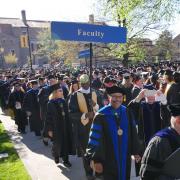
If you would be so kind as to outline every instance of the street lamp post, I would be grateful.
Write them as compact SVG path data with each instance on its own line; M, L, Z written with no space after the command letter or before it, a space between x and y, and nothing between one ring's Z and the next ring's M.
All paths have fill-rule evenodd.
M31 46L30 39L29 28L29 24L28 26L26 18L26 14L25 10L23 10L21 11L22 19L22 20L27 29L27 37L29 49L29 54L30 62L30 66L31 72L33 70L32 67L32 61Z

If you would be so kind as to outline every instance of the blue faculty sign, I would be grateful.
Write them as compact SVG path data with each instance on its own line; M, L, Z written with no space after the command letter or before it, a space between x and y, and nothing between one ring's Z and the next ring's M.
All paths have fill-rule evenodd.
M78 58L83 58L90 57L90 49L88 49L86 50L80 51L78 54Z
M51 22L51 35L53 39L65 40L70 41L81 41L92 42L111 43L126 43L126 41L127 29L124 27L118 27L102 25L85 24L81 23L57 22L52 21L54 22Z

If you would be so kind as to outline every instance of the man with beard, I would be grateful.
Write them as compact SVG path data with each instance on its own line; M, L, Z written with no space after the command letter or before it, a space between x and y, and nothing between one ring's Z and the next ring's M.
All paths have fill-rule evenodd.
M76 142L75 146L77 151L78 151L79 155L83 157L83 162L87 178L92 180L92 174L93 172L84 156L88 142L89 134L90 129L95 112L97 111L99 107L97 103L97 96L95 92L95 91L90 92L90 82L89 78L87 74L84 74L80 76L80 81L81 87L78 91L71 95L69 102L69 105L70 117L73 122L74 140Z

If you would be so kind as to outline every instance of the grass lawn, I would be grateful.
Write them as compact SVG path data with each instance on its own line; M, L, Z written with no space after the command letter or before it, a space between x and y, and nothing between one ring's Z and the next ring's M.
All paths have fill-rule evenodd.
M1 122L0 125L0 153L8 153L9 157L0 159L0 180L31 180L31 178L25 168L17 153L12 144Z

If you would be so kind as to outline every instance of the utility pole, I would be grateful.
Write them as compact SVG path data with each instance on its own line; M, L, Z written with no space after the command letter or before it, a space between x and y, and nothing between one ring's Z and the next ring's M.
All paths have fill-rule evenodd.
M22 19L22 20L27 29L27 37L29 49L29 54L30 62L30 66L31 72L33 70L32 65L32 59L31 48L30 37L29 30L29 26L26 19L26 11L24 10L21 11Z
M92 64L93 52L93 48L92 43L89 44L90 54L90 91L92 94L92 86L91 88L92 84ZM90 15L89 16L89 23L94 24L94 15L92 14Z

